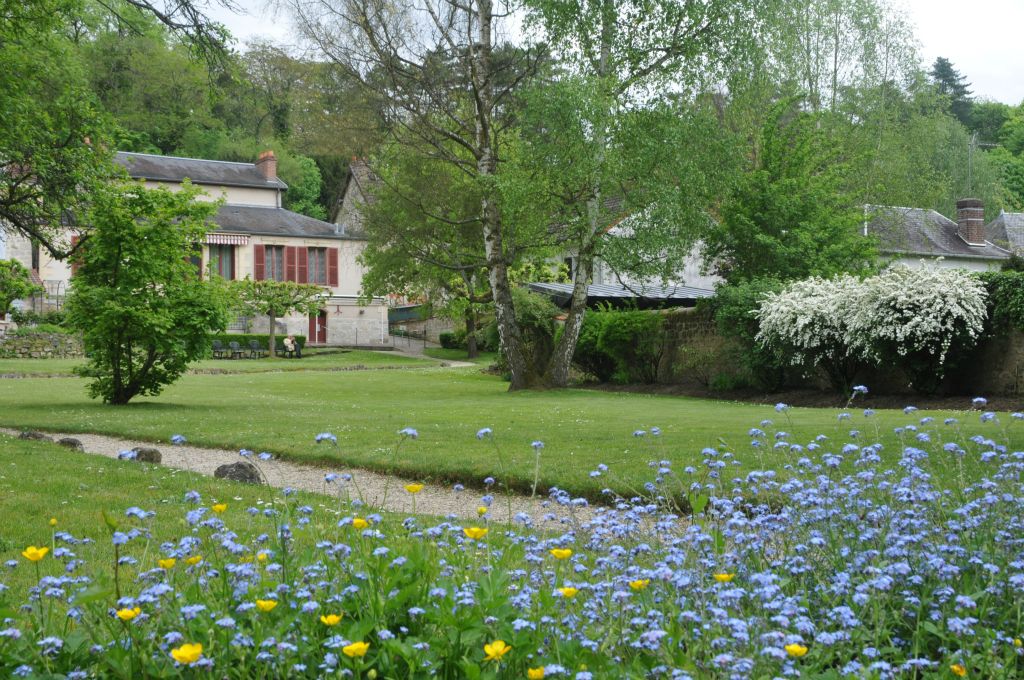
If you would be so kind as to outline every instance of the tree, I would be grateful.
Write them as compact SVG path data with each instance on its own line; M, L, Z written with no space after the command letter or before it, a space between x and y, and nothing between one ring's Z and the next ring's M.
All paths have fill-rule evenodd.
M945 95L948 99L949 111L965 126L970 127L972 123L972 102L970 84L966 79L953 65L949 60L943 57L938 57L930 70L929 75L940 94Z
M813 276L829 276L842 272L867 272L873 267L876 256L873 242L859 231L864 212L845 188L844 149L834 138L830 128L831 114L794 111L791 101L778 105L775 118L762 131L758 164L739 179L734 193L723 205L719 221L709 229L705 243L705 256L708 267L731 283L762 278L789 280Z
M16 260L0 260L0 319L3 319L10 310L13 302L27 297L43 290L31 281L30 271Z
M292 313L311 314L318 313L322 304L321 298L327 293L326 289L313 285L287 281L261 280L255 281L247 277L230 283L231 301L230 306L240 313L249 316L266 315L269 319L269 337L268 348L272 357L276 351L276 319Z
M80 220L92 226L92 236L77 256L81 265L74 277L66 308L68 324L82 333L88 363L77 372L91 379L89 394L111 404L125 404L138 395L157 395L185 371L189 363L205 355L208 334L226 327L226 300L217 284L203 281L187 257L198 254L199 245L208 229L207 220L215 213L218 203L196 201L199 191L186 182L178 193L163 189L149 190L136 183L112 183L98 190L88 212Z

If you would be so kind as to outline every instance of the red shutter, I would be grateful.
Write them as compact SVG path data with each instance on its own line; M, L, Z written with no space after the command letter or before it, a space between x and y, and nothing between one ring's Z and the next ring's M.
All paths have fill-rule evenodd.
M261 245L254 245L254 280L265 280L265 246Z
M294 282L297 281L297 254L298 248L293 246L287 246L285 249L285 280Z
M232 259L230 271L230 280L234 280L237 278L238 260L238 255L239 247L232 245L230 248L231 257Z
M332 287L337 287L338 285L339 272L338 261L338 248L327 248L327 263L328 285Z
M308 270L308 248L298 248L297 251L298 258L297 271L297 281L304 284L309 281Z
M71 266L71 276L73 277L77 272L81 265L82 255L82 251L76 251L72 256L70 260ZM71 238L71 247L73 250L80 240L80 236L74 234Z

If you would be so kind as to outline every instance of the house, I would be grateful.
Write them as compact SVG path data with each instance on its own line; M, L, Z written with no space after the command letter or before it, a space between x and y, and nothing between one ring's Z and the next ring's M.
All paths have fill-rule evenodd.
M388 343L385 301L376 298L367 305L358 305L363 270L356 259L366 244L360 230L311 218L282 208L282 197L288 187L277 175L277 160L272 151L264 151L255 163L229 162L125 152L116 153L115 161L126 169L129 175L149 187L180 188L186 178L205 192L200 200L225 200L212 221L216 227L207 234L195 264L204 273L210 271L228 280L247 278L319 284L326 289L320 314L308 316L294 315L278 320L277 332L305 335L310 345L380 345ZM65 290L72 278L68 263L52 260L17 237L9 240L6 249L34 271L48 289ZM269 332L267 317L236 321L231 329Z
M1012 253L1005 245L1006 239L995 239L988 235L998 233L999 218L987 227L984 223L984 211L982 202L976 199L963 199L957 202L957 221L952 220L933 210L917 208L865 205L864 212L863 235L877 237L879 253L890 261L918 267L923 259L943 267L962 268L974 271L997 270Z
M1018 255L1024 252L1024 213L1008 213L1004 211L986 226L986 237L989 241Z

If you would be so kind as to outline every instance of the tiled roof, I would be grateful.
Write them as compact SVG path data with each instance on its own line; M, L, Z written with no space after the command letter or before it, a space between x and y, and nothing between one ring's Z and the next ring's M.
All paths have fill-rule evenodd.
M223 205L213 219L219 229L227 232L260 235L334 239L345 240L364 240L359 236L339 233L336 225L280 208L255 206Z
M868 205L866 209L866 231L878 238L880 252L891 254L932 257L996 259L1006 259L1010 256L1007 250L987 241L984 246L970 246L958 235L958 224L935 211L927 209Z
M133 178L157 181L180 182L187 178L195 184L278 189L287 189L287 185L279 179L267 180L254 163L219 161L126 152L118 152L115 157L115 161L126 168Z
M998 245L1013 250L1024 249L1024 213L1009 213L1003 212L994 220L986 226L986 239Z
M611 285L593 284L588 287L588 299L630 299L654 301L677 301L686 302L714 296L713 290L674 285L664 286L647 285L634 288L630 288L620 285ZM528 285L531 291L545 294L555 299L556 304L560 301L566 301L572 296L573 284L569 283L532 283Z

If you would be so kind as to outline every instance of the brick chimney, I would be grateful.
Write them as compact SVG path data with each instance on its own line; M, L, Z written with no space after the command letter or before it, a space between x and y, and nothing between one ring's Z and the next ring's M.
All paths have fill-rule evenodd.
M267 150L260 153L255 164L256 167L267 180L277 180L277 160L273 150Z
M983 202L978 199L969 198L960 200L956 202L958 231L959 236L971 246L984 246L986 242L985 235Z

